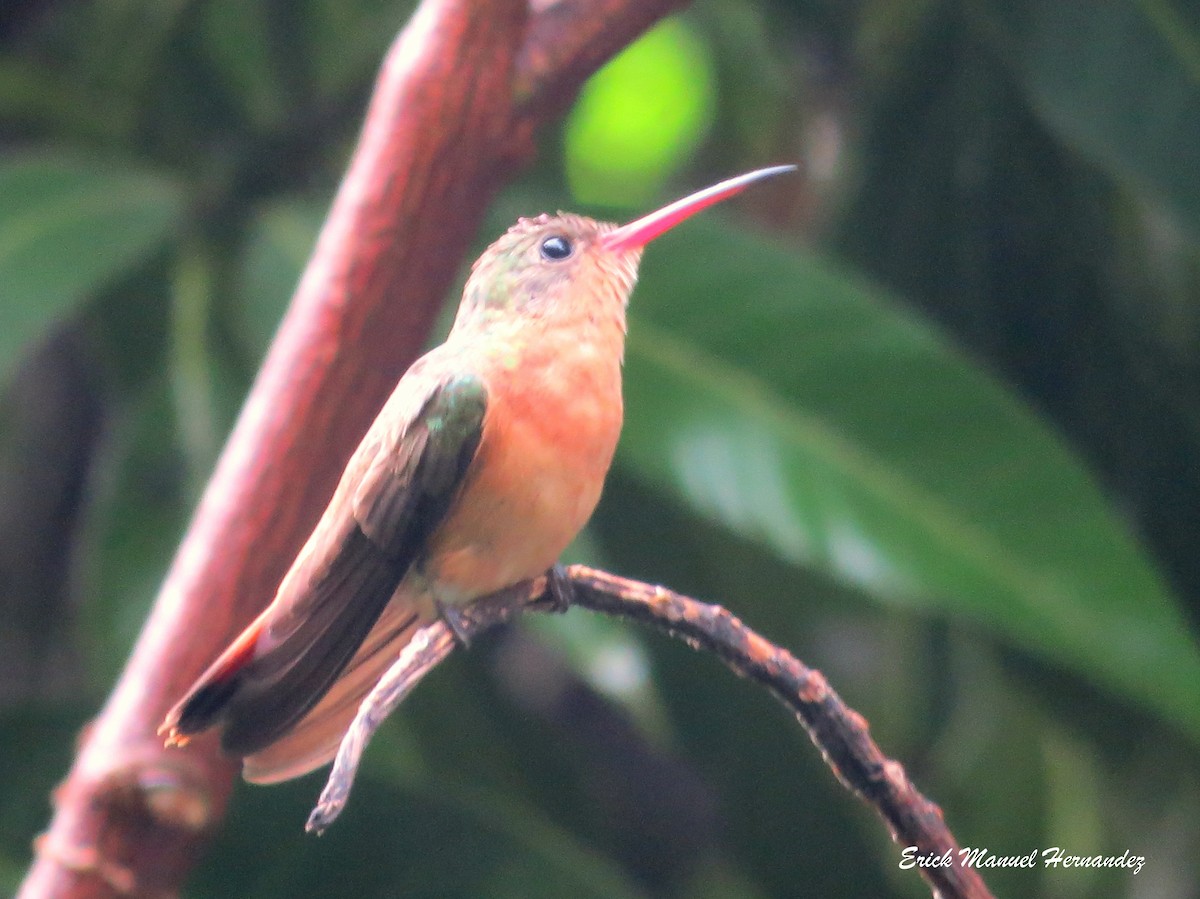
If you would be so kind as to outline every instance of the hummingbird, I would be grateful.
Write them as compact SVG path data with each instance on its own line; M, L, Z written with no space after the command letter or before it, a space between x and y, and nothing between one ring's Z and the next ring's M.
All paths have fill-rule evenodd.
M717 183L621 227L568 213L520 219L473 263L449 337L408 368L350 459L326 509L278 587L274 600L218 657L167 715L159 730L168 745L182 746L194 735L217 726L224 752L243 758L243 777L252 783L276 783L303 775L331 761L361 702L419 627L442 616L453 629L455 608L547 572L592 515L613 457L623 420L621 376L627 311L644 245L697 212L762 179L795 169L791 165L761 169Z

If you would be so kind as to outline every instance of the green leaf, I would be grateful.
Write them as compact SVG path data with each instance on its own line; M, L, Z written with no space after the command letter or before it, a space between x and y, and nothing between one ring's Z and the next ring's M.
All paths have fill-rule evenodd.
M566 168L573 194L578 202L634 205L648 201L657 185L694 150L711 124L715 102L715 81L709 49L683 18L666 19L627 48L589 80L569 116L565 136Z
M31 843L46 827L48 799L70 764L73 745L93 709L73 704L50 709L38 709L32 706L0 711L0 751L5 759L10 780L0 795L0 891L4 895L15 896L29 864Z
M242 303L239 312L238 331L251 357L257 361L264 357L311 252L329 204L328 199L290 198L274 203L258 212L251 223L240 266Z
M835 780L795 719L758 687L732 675L717 659L653 632L646 634L654 688L662 700L666 727L651 732L656 744L667 747L672 764L704 785L697 806L709 801L720 822L720 864L737 870L743 888L729 895L745 895L751 884L761 896L790 896L799 882L813 895L825 897L888 895L882 873L896 871L888 848L886 867L875 862L880 850L878 823ZM891 755L909 761L913 742L898 731L931 727L921 688L929 654L927 645L905 652L872 637L871 623L890 640L915 628L897 619L916 619L865 606L861 596L816 573L786 565L765 548L700 518L619 468L611 473L593 525L619 571L725 605L758 631L804 659L817 661L844 698L871 721L872 732ZM691 829L701 840L704 820L693 805ZM802 616L791 603L797 595L806 597ZM704 875L696 869L695 887L701 887Z
M1052 845L1047 827L1047 810L1054 781L1038 749L1049 716L1011 689L995 648L980 640L962 635L952 640L944 663L953 678L954 689L945 696L947 718L930 748L922 786L935 792L962 846L987 847L995 853L1026 853L1037 847ZM1051 891L1037 888L1046 874L1040 869L1009 869L981 870L989 886L997 896L1050 896ZM1100 843L1088 842L1090 852L1099 851ZM891 850L898 859L899 848Z
M6 377L25 345L79 303L162 245L179 223L182 209L181 191L168 180L133 167L50 156L20 156L0 160L0 305L4 322L0 330L0 379Z
M1194 8L1174 0L1058 0L1054 3L1004 0L982 6L1000 56L1013 66L1040 115L1063 139L1122 180L1133 185L1169 209L1196 237L1200 237L1200 124L1200 19Z
M204 5L201 29L205 51L212 61L214 72L227 88L231 97L242 105L252 126L266 131L279 126L287 114L284 85L271 57L273 18L278 9L267 4L237 2L233 0L217 0Z
M412 0L305 0L293 39L298 51L305 54L316 97L322 101L360 91L378 68L397 32L409 18L417 4Z
M303 833L303 824L320 786L312 777L297 784L273 790L243 789L208 861L193 884L192 895L278 897L305 895L349 896L530 897L634 897L640 895L608 861L574 842L569 835L544 821L511 796L471 794L444 782L398 788L382 781L359 783L347 813L319 840ZM254 864L246 864L246 851L254 852Z
M619 460L639 475L681 496L701 513L765 544L790 562L818 567L889 602L962 616L1153 709L1200 738L1200 656L1166 588L1082 467L1060 441L986 374L940 342L934 333L894 309L880 292L805 254L791 254L708 221L693 223L650 249L636 296L627 357L627 416Z
M166 375L148 384L144 391L115 410L108 437L109 449L98 462L83 545L88 549L81 576L87 601L81 610L89 655L90 684L100 691L116 679L148 614L184 530L194 497L186 495L187 475Z

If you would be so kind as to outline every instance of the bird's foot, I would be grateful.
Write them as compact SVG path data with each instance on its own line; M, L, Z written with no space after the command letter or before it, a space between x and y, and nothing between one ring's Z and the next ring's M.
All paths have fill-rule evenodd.
M434 601L440 616L461 648L465 650L470 649L470 639L466 632L463 615L460 611L438 600Z
M547 571L547 592L551 600L550 611L557 613L565 613L573 603L575 596L574 585L564 566L558 562Z

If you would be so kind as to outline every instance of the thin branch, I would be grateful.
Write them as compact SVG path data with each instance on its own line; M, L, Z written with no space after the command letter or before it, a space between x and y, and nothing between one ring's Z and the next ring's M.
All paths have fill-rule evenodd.
M887 824L894 841L902 847L916 846L920 856L949 857L953 863L945 867L917 867L937 895L949 899L985 899L991 895L977 871L961 864L960 848L937 806L919 792L896 761L887 758L871 738L865 719L844 704L820 672L810 669L785 650L754 632L721 606L706 604L669 590L577 565L567 570L574 605L641 622L718 656L733 671L764 686L794 712L840 782L871 806ZM362 753L377 728L424 677L453 652L458 642L444 622L438 621L421 629L361 706L340 747L326 785L305 829L319 834L331 825L346 805ZM467 640L529 609L553 609L559 599L550 597L544 577L486 598L461 611L458 625Z
M424 0L393 46L378 78L360 141L292 304L169 571L149 620L108 703L84 735L71 771L54 795L55 814L19 894L22 899L175 895L210 833L220 824L237 765L219 754L215 738L195 739L186 752L165 752L155 730L164 713L197 675L269 600L328 499L343 465L401 374L419 353L491 197L516 170L534 159L533 130L555 117L594 68L679 0L603 0L572 3L571 35L543 2L531 9L526 0ZM518 82L527 93L518 109ZM573 50L560 54L553 41Z

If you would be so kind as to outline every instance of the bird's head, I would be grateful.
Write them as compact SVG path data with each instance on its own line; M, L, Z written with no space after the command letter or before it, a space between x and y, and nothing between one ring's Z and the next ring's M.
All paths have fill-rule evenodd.
M641 247L617 253L606 248L603 239L615 226L578 215L561 213L521 219L487 249L475 264L464 291L458 322L477 323L515 318L549 321L572 319L601 311L622 311L635 284Z
M618 317L621 321L636 279L643 248L648 242L701 210L734 195L755 181L791 170L795 166L780 166L751 172L706 188L621 227L568 213L522 218L490 246L475 263L465 289L455 328L486 325L491 321L518 318L553 322Z

